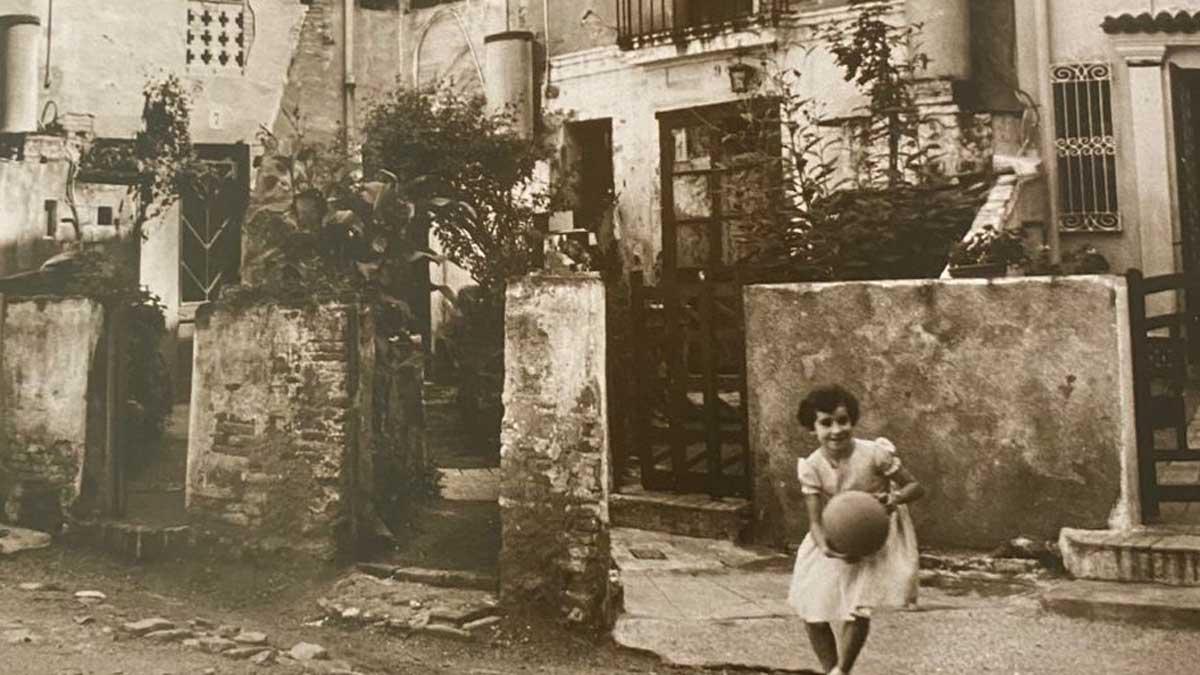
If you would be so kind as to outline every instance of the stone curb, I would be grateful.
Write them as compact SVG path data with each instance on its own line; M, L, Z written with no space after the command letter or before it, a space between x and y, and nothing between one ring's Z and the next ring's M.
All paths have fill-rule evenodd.
M154 527L119 521L99 520L70 521L62 540L72 544L106 552L134 562L148 562L207 553L220 553L227 557L244 558L260 555L267 556L277 555L281 551L293 551L299 554L310 555L311 551L292 549L283 544L248 543L238 537L211 531L194 525L182 525L163 527Z
M397 566L377 563L359 563L355 566L359 571L381 579L391 579L416 583L439 587L487 591L495 592L499 585L498 579L493 576L462 571L444 570Z
M1042 608L1049 612L1074 618L1173 628L1200 629L1200 591L1156 584L1141 584L1095 581L1070 581L1058 585L1041 594L1040 601Z

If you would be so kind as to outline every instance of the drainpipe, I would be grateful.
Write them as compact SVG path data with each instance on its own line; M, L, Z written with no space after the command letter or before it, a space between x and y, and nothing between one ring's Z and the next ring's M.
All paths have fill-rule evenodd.
M343 64L344 68L343 87L343 123L346 136L345 143L348 152L353 150L355 134L355 90L356 86L354 66L355 47L354 42L354 28L355 16L354 12L355 0L343 0Z
M1042 165L1046 181L1048 203L1046 231L1046 242L1050 249L1052 263L1058 263L1061 259L1061 249L1059 233L1059 217L1060 213L1057 159L1055 148L1055 122L1053 106L1053 88L1051 82L1051 32L1052 0L1035 0L1035 20L1037 32L1037 55L1040 119Z
M543 36L545 53L544 54L545 63L542 93L542 100L545 101L547 92L549 91L551 74L551 40L550 35L549 0L543 0L543 19L544 29Z
M51 84L51 66L53 27L53 14L54 0L48 0L46 28L46 46L44 70L44 88L50 88Z

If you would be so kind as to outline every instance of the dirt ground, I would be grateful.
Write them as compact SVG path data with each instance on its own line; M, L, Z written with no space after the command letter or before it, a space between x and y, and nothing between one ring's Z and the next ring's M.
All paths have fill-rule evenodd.
M285 650L301 640L326 646L333 659L344 661L359 673L571 673L690 672L663 667L656 659L619 649L605 636L583 637L551 623L508 616L491 632L468 641L423 634L394 635L375 628L308 624L321 615L317 602L348 569L284 558L230 562L193 559L130 566L100 553L59 546L0 558L0 629L29 628L40 638L32 643L0 644L0 672L57 675L71 673L141 675L286 671L282 666L266 669L172 644L159 645L142 639L115 640L121 623L160 616L182 625L195 618L267 633L272 644ZM73 596L77 590L97 590L108 596L101 604L83 605ZM50 587L30 592L19 585L35 581Z

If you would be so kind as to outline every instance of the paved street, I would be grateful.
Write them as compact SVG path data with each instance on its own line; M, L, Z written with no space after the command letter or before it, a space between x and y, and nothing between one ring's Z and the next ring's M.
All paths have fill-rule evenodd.
M1114 675L1195 673L1195 655L1200 653L1200 630L1166 629L1065 618L1041 610L1038 595L1051 584L1005 584L975 581L923 588L918 609L878 613L855 675L890 675L901 673L1109 674ZM614 536L615 554L624 571L626 613L616 629L616 640L627 647L654 651L670 663L708 668L797 671L817 668L801 626L784 603L790 577L789 561L767 555L759 557L726 544L619 529ZM637 559L629 551L644 553L650 549L665 554L666 559Z

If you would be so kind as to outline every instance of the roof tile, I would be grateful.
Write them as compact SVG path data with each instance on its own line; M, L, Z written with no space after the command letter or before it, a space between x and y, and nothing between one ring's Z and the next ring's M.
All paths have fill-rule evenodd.
M1181 10L1176 12L1162 11L1157 13L1145 12L1137 14L1124 13L1106 16L1101 26L1105 33L1113 34L1160 33L1192 33L1200 31L1200 11L1190 12Z

